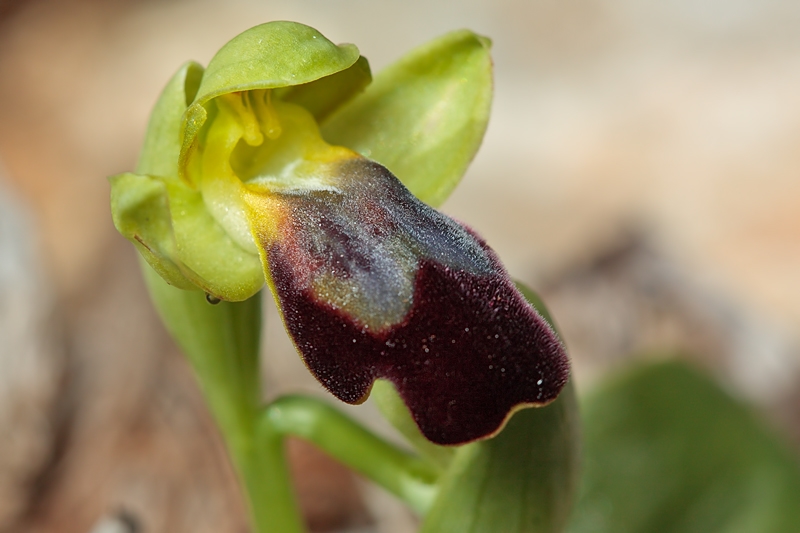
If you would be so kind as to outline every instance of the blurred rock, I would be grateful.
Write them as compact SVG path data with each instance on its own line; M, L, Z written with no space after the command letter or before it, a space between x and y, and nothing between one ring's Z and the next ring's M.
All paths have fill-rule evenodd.
M64 364L63 353L59 344L61 331L56 317L52 287L42 268L43 263L38 249L39 240L28 211L9 189L0 167L0 436L0 531L8 531L27 509L30 499L36 496L37 480L47 465L53 451L55 434L54 419Z
M757 405L780 426L784 434L800 437L800 404L795 400L800 394L800 342L772 326L758 314L738 305L727 296L714 291L658 247L646 234L622 232L615 241L596 243L585 259L554 273L538 286L561 331L574 363L574 373L580 385L588 386L610 371L619 370L633 358L673 357L677 354L690 359L718 378L734 395Z

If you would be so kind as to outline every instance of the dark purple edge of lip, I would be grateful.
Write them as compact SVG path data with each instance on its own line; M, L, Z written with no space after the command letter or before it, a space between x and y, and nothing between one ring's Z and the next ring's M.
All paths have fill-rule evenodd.
M482 276L453 271L429 258L421 260L415 281L414 300L411 309L403 322L376 333L366 330L353 318L323 302L318 301L310 289L304 290L294 286L291 267L277 242L269 248L269 265L286 326L308 368L326 389L345 403L360 403L366 398L375 379L383 378L393 382L423 434L434 443L446 445L461 444L494 435L518 406L544 405L555 399L569 377L569 362L562 344L551 328L515 288L493 251L471 231L490 255L496 273ZM478 355L464 356L471 351Z

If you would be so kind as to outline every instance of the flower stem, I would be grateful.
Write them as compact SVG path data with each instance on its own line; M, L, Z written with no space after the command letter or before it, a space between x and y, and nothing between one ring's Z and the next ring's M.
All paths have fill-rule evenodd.
M260 424L260 432L270 434L277 433L299 437L312 443L328 454L386 489L404 501L418 514L424 515L434 500L437 491L435 483L440 470L433 464L398 448L378 437L346 415L321 400L304 396L291 395L278 398L265 409Z
M147 265L143 264L142 269L153 301L163 321L190 361L213 416L221 432L231 458L246 491L255 533L302 533L304 528L292 490L283 447L283 436L276 432L257 431L260 407L259 347L261 323L261 296L257 295L243 302L221 302L211 305L202 292L180 290L169 285Z
M291 485L291 479L286 460L283 435L262 432L258 435L253 435L253 442L258 444L243 459L239 470L249 497L251 513L255 533L301 533L305 531Z

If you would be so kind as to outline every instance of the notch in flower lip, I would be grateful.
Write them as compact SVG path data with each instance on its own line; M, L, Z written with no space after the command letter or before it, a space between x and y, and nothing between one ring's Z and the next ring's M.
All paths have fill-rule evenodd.
M432 204L440 203L457 183L479 145L487 124L491 94L491 64L488 40L466 31L454 32L421 47L381 73L362 94L371 77L368 64L353 45L336 46L310 27L279 21L251 28L225 45L204 70L195 63L186 64L171 80L155 108L137 173L112 177L112 209L117 228L137 246L145 259L169 283L184 289L198 288L217 298L235 301L252 297L267 280L275 296L286 326L308 368L329 391L348 403L364 401L375 379L392 380L423 434L434 443L459 444L495 434L516 407L545 404L554 399L568 378L569 365L560 342L544 320L520 297L493 251L469 229L430 208L413 194Z

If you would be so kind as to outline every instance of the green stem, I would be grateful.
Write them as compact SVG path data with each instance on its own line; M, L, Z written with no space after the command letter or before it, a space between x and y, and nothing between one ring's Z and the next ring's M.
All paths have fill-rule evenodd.
M233 463L246 490L255 533L302 533L304 528L292 490L281 435L275 432L257 431L260 407L259 350L261 322L261 296L257 295L241 303L220 302L216 305L209 304L202 292L180 290L169 285L147 265L143 264L142 269L153 301L167 328L178 343L191 363L212 414L220 430Z
M255 445L245 457L239 469L249 497L255 533L303 533L305 528L300 517L299 509L293 492L290 474L287 464L283 435L267 431L252 435L252 441Z
M286 396L276 400L266 408L261 420L260 433L271 434L275 432L285 435L297 436L314 444L328 454L386 489L404 501L417 513L424 515L434 500L437 490L435 484L440 470L431 463L397 448L374 434L325 402L307 396Z

